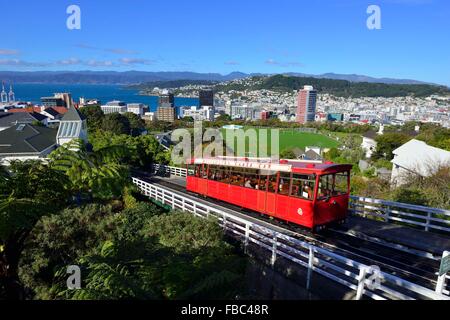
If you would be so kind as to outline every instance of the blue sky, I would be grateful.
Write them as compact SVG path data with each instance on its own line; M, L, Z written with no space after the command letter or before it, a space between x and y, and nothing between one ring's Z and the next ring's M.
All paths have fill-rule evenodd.
M130 0L57 0L26 1L22 0L0 0L2 32L0 44L0 70L98 70L187 71L228 73L234 71L272 73L297 72L319 74L328 72L361 74L378 77L408 78L450 85L450 2L446 0L317 0L313 1L299 0ZM381 8L382 30L370 30L366 27L367 7L373 3ZM81 7L81 30L67 30L67 7L73 3Z

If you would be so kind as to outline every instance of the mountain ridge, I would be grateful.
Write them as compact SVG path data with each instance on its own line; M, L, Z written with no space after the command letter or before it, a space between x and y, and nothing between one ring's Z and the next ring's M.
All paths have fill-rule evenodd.
M225 75L218 73L202 73L187 71L165 71L157 72L137 71L133 70L129 71L101 71L85 70L83 71L0 71L0 81L18 83L42 83L65 84L122 84L127 85L158 81L185 80L194 80L225 81L236 80L254 76L270 76L278 74L250 73L246 73L235 71ZM346 74L326 73L318 75L291 72L289 73L278 73L291 76L321 78L339 80L346 80L352 82L385 83L388 84L423 84L440 85L438 84L409 79L377 78L363 75L353 74Z

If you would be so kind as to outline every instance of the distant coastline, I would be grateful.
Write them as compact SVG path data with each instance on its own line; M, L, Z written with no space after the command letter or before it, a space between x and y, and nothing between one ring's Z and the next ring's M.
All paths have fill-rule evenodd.
M40 98L46 96L51 96L57 92L71 92L73 100L78 101L81 96L87 99L98 99L105 104L110 101L117 100L123 101L127 103L142 103L149 106L151 111L156 111L158 103L158 96L141 95L139 91L122 85L108 84L49 84L45 83L41 84L33 83L14 83L14 90L17 101L30 102L36 104L40 104ZM175 107L186 106L197 106L199 103L198 98L182 97L175 97Z

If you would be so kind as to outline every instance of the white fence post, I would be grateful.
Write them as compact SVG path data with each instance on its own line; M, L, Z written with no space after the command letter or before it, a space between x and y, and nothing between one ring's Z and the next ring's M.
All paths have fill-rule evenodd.
M425 231L429 231L429 227L431 222L430 217L431 219L431 212L428 212L427 215L425 230Z
M245 230L245 238L244 247L244 251L247 252L247 248L249 243L250 233L250 226L247 222Z
M446 282L446 274L444 274L438 276L438 279L436 287L435 292L439 294L443 294L443 290L444 290ZM450 252L445 250L442 256L442 261L447 257L450 255ZM442 265L442 262L441 263Z
M309 257L308 264L307 283L306 288L309 292L310 290L311 285L311 281L314 265L314 250L312 246L310 246L309 249Z
M389 206L387 206L385 212L385 222L389 222L390 218L391 211L391 207Z
M273 238L272 252L271 263L272 268L275 264L277 256L277 237L276 234Z
M363 296L365 283L366 278L367 268L366 267L362 267L361 269L360 267L360 272L358 278L357 277L358 283L357 292L355 298L355 300L361 300L362 296Z

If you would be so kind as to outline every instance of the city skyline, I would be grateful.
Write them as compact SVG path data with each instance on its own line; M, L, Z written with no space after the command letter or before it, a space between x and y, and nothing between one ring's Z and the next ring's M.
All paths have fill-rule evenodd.
M218 2L211 5L202 0L193 2L173 1L168 5L161 1L135 1L133 5L125 2L110 3L105 1L92 2L81 0L74 3L70 1L27 3L20 1L8 4L8 13L2 21L10 27L0 46L0 71L86 70L107 71L185 71L226 74L235 71L250 73L281 73L294 72L310 74L336 73L343 74L358 74L381 78L411 79L450 86L450 45L446 42L450 4L442 0L385 0L374 3L381 8L381 30L369 30L366 25L369 15L366 10L371 3L364 1L318 1L314 3L290 0L257 2L252 0L241 3L237 1ZM66 25L68 6L77 4L81 10L81 30L69 30Z

